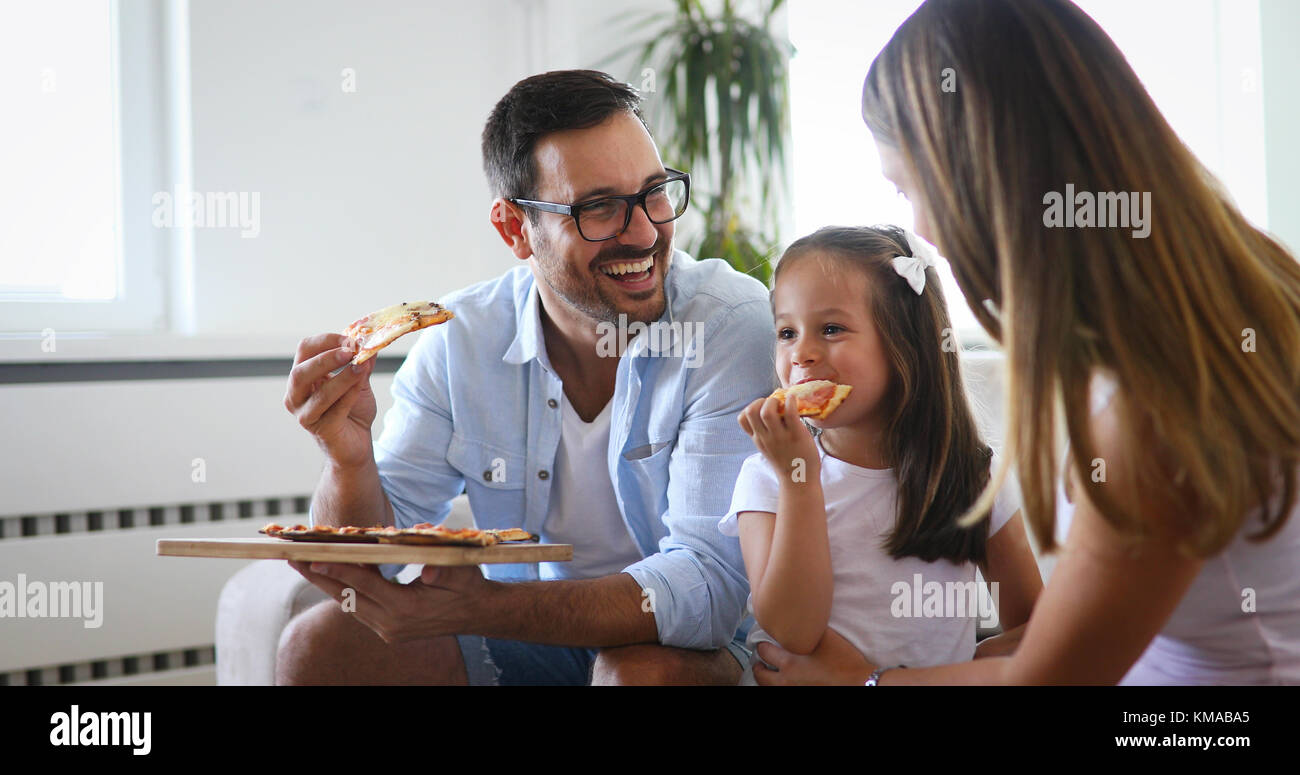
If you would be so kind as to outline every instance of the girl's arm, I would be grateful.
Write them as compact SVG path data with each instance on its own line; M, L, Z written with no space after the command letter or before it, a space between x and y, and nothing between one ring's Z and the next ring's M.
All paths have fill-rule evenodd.
M757 623L789 652L800 654L811 653L822 638L829 621L833 587L823 494L818 479L805 482L782 481L778 503L778 514L762 512L744 512L738 515L741 546L750 583L753 609Z
M758 399L739 414L738 421L743 430L750 435L779 480L777 512L741 512L738 516L741 545L751 589L752 604L757 623L786 649L799 654L809 654L821 640L828 625L833 587L819 452L808 429L798 417L794 394L789 394L783 414L779 402L771 398Z
M1027 622L1043 587L1037 562L1029 545L1020 512L1018 510L1000 530L988 539L985 564L981 568L985 581L997 584L998 620L1005 634Z

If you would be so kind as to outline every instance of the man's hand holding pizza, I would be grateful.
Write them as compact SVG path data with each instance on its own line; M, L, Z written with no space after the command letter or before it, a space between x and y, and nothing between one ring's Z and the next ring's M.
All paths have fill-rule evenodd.
M299 343L284 405L315 438L333 465L348 470L365 469L374 465L371 428L377 413L376 401L369 384L369 377L373 370L373 358L378 352L402 336L452 319L454 314L433 301L404 302L375 311L355 321L341 334L328 333L306 338Z
M304 339L299 344L287 387L285 407L314 438L335 467L355 469L374 463L370 429L377 414L376 401L369 384L369 377L374 367L374 359L357 365L350 364L357 353L357 342L342 334L326 333Z
M355 321L341 334L326 332L300 341L286 391L285 407L316 440L329 461L313 502L312 517L317 524L393 524L392 506L382 488L374 457L371 428L377 415L377 403L368 381L374 367L373 355L403 335L450 320L454 314L433 302L405 302L373 312Z

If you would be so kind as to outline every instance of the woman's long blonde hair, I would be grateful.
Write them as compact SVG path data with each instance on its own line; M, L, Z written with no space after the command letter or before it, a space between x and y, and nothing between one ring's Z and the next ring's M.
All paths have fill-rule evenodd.
M1116 46L1094 21L1067 0L928 0L899 29L872 65L863 92L863 116L878 142L897 148L939 244L978 320L1004 347L1008 365L1006 454L990 485L967 516L969 521L986 514L1011 462L1017 463L1027 518L1042 549L1054 549L1058 412L1063 416L1078 479L1105 518L1127 536L1150 534L1153 525L1088 475L1096 455L1089 431L1089 378L1095 367L1111 371L1120 388L1121 445L1145 496L1184 508L1173 528L1184 551L1203 557L1219 552L1238 533L1248 512L1263 506L1251 536L1262 541L1280 530L1296 500L1296 469L1300 459L1300 263L1278 242L1250 225L1170 128ZM1049 192L1065 193L1068 183L1078 192L1150 192L1149 236L1140 239L1131 228L1053 228L1044 224Z

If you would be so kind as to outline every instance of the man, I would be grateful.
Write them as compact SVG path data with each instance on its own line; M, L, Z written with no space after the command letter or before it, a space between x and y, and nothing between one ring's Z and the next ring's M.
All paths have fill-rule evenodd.
M764 287L716 260L699 262L672 248L674 221L687 207L689 178L665 168L639 114L639 97L630 88L594 71L561 71L531 77L515 85L495 107L483 133L484 165L496 196L489 211L492 225L523 266L443 299L457 318L425 332L394 378L394 406L373 452L370 428L377 410L367 382L374 361L327 376L350 359L352 343L333 333L302 340L288 387L286 406L315 437L329 459L313 503L312 520L325 524L411 524L444 520L452 499L465 489L479 527L523 527L548 541L574 544L574 562L505 566L445 568L426 567L417 583L392 585L373 569L349 565L293 567L337 600L355 589L355 614L328 600L292 621L281 642L276 679L281 682L404 683L736 683L748 657L736 636L748 590L738 544L716 531L741 463L753 448L736 423L739 410L774 387L771 314Z

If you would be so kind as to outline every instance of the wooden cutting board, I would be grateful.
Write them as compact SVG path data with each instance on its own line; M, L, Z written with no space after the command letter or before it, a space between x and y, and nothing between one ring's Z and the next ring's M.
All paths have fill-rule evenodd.
M373 564L417 564L447 566L572 561L573 547L568 544L505 543L485 547L463 546L429 546L394 544L341 543L318 543L259 537L253 538L201 539L158 539L155 554L163 556L297 560Z

